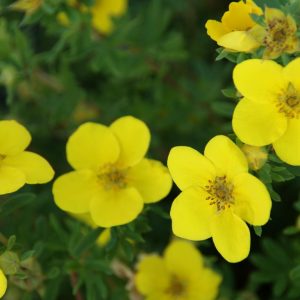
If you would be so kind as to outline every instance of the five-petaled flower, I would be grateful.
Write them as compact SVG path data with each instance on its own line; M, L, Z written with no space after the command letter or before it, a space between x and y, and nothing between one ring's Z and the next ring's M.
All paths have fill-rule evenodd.
M54 177L54 172L52 168L46 160L37 154L25 150L30 143L31 139L30 133L24 127L14 120L5 120L0 122L0 195L14 192L21 188L25 183L30 184L40 184L49 182Z
M255 59L247 60L236 66L233 73L233 77L235 85L244 98L240 101L235 109L232 122L234 131L241 141L250 145L257 146L262 146L272 144L277 155L285 162L292 165L300 165L300 78L299 74L300 66L300 58L297 58L284 67L273 61Z
M216 136L207 144L203 155L189 147L182 146L174 147L169 154L168 166L174 181L183 192L174 200L171 209L172 227L175 235L191 240L204 240L211 237L218 251L228 262L239 262L248 256L250 248L250 234L249 229L245 222L258 226L263 225L270 219L271 201L268 191L262 182L248 172L247 160L241 150L228 138L224 136Z
M256 49L261 45L256 36L257 35L256 31L261 27L255 23L251 16L251 14L261 15L263 13L261 9L251 0L247 0L246 3L244 1L234 2L230 3L229 9L223 16L221 22L213 20L208 20L205 26L206 26L207 32L210 37L218 43L218 45L223 47L229 50L235 51L246 52L251 52Z
M6 277L1 269L0 270L0 297L1 299L4 295L6 291L7 287L7 281Z
M221 281L221 277L211 269L204 266L203 258L200 252L190 243L186 241L175 240L167 247L163 257L161 257L155 254L143 256L138 266L135 281L137 289L146 299L161 300L175 300L179 299L192 300L211 300L215 299L218 293L218 288Z
M63 175L56 180L53 187L54 198L57 205L63 210L77 214L89 212L96 225L103 227L110 227L128 223L135 219L142 210L144 203L150 203L159 201L169 193L172 181L167 169L158 161L144 158L150 142L150 133L148 127L142 121L130 116L126 116L116 120L109 127L95 123L86 123L80 126L70 137L67 143L67 159L75 171Z

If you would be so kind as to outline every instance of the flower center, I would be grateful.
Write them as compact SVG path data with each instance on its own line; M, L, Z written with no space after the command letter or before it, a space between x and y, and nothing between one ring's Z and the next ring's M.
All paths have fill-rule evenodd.
M128 173L123 169L119 169L116 165L112 164L106 164L106 165L100 168L97 174L97 178L98 178L100 184L106 189L121 189L126 187L127 185L126 173Z
M169 286L166 292L167 292L167 294L175 298L179 296L182 296L185 292L185 287L181 280L176 276L172 276L170 285Z
M280 53L284 52L289 51L293 49L296 37L294 28L292 28L286 18L278 19L280 18L274 18L268 22L267 27L266 34L264 40L264 45L268 48L270 52L275 53Z
M291 119L294 118L299 118L300 114L300 93L296 89L292 83L289 83L287 87L283 92L278 95L278 101L276 105L278 108L280 113L284 113L286 117Z
M233 203L234 205L233 188L234 188L232 184L231 183L227 181L226 176L217 176L213 181L209 179L209 183L205 188L206 192L210 195L206 197L206 200L210 201L209 205L216 205L217 209L217 211L225 210L226 206L228 209Z

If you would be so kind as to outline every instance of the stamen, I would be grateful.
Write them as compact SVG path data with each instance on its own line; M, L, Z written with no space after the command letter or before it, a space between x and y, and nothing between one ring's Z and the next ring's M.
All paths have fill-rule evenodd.
M100 184L106 189L121 189L126 187L127 186L126 175L126 170L117 168L118 167L112 164L107 164L98 171L97 177L99 181Z
M172 276L170 285L169 286L166 291L166 293L177 299L178 296L183 296L185 292L186 289L184 283L176 276Z
M230 208L233 203L234 205L233 189L233 185L229 182L227 182L227 180L226 176L217 176L214 181L209 180L210 184L210 185L205 186L205 190L210 195L206 197L206 200L210 201L209 204L212 205L216 205L217 209L217 211L225 210L225 208Z

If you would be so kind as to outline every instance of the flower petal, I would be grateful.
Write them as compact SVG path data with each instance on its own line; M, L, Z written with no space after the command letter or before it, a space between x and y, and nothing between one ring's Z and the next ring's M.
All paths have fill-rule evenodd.
M300 57L291 61L283 70L284 75L289 82L290 82L297 87L298 90L300 90L300 78L299 74L300 66Z
M5 120L0 122L0 155L14 155L20 153L26 149L31 142L31 138L30 134L24 126L13 120Z
M211 139L207 144L205 148L204 155L214 164L221 176L225 174L231 177L237 174L248 171L248 165L247 160L245 156L237 145L232 142L228 137L222 135L218 135Z
M204 240L211 237L210 226L210 222L212 217L215 212L215 209L209 205L209 201L206 200L207 194L202 188L195 187L191 187L183 191L174 201L172 205L170 214L172 221L172 228L175 235L179 237L191 240Z
M130 188L116 189L104 190L96 194L93 198L90 204L90 210L91 216L93 220L98 226L103 227L109 227L126 224L134 220L143 209L143 201L142 197L135 188L129 187Z
M177 186L182 190L192 186L206 186L208 181L215 177L216 173L215 168L211 162L205 157L197 151L190 147L178 146L171 149L168 159L168 167L172 177Z
M148 149L150 141L150 132L146 124L142 121L138 119L131 116L126 116L118 119L112 123L110 127L113 132L116 136L120 144L120 156L117 162L122 166L132 166L140 162L145 155Z
M65 211L77 214L85 213L89 211L90 202L92 198L96 192L97 188L96 176L92 171L84 170L79 171L74 171L63 175L57 178L53 185L53 193L55 202L58 207Z
M151 203L156 202L164 198L169 193L172 186L172 179L169 173L167 168L161 163L159 161L147 159L143 159L141 162L129 169L128 174L128 179L133 186L137 189L143 198L145 203Z
M216 214L212 220L211 225L211 231L214 244L217 249L222 256L229 262L233 263L241 261L246 258L249 254L250 248L250 234L249 229L245 222L238 217L232 213L231 209L227 209L218 214Z
M109 128L103 125L94 123L85 123L78 128L70 137L67 143L66 149L67 153L67 157L68 161L74 169L83 169L87 168L96 169L106 164L114 163L119 157L120 150L118 142L116 138Z
M287 120L285 116L277 111L275 108L270 105L262 103L258 103L244 98L237 105L233 114L232 125L235 133L241 141L247 144L254 146L262 146L267 145L272 143L282 136L286 130L287 126Z
M159 291L164 292L165 288L166 290L171 279L168 271L162 258L156 255L148 255L143 257L142 258L139 264L138 262L137 272L135 278L135 283L138 290L141 294L146 295L150 295L154 293Z
M25 174L26 183L31 184L40 184L49 182L54 177L54 172L52 168L48 162L44 158L37 154L30 152L25 151L21 153L14 156L8 156L3 160L3 164L13 167L19 170Z
M273 144L275 151L279 158L285 162L291 165L300 166L300 119L289 119L287 129L283 136L282 136L276 141Z
M1 166L0 169L0 195L11 193L16 191L20 189L25 183L25 175L19 170L18 169L7 166Z
M203 259L200 253L197 249L192 243L182 240L174 240L166 249L164 255L165 262L168 269L172 274L178 275L179 278L185 276L191 277L196 276L202 272L203 268Z
M235 214L250 224L258 226L263 225L269 221L272 203L268 190L262 182L252 175L246 173L236 176L233 182L234 188L234 197L235 201L234 210Z
M6 291L7 287L7 280L2 270L0 270L0 297L3 297Z
M250 52L256 49L260 46L260 44L249 32L243 31L234 31L226 34L219 38L218 43L218 45L231 50L241 52Z
M249 59L237 65L234 69L233 74L233 78L235 85L241 94L247 98L254 101L265 102L272 102L276 96L276 93L278 93L288 84L284 79L282 66L273 61L269 60L253 59Z
M112 17L114 17L122 15L126 11L127 7L127 0L113 0L115 1L107 0L96 0L93 6L92 7L92 19L93 25L97 31L104 33L110 33L113 29L113 22Z
M228 31L223 25L221 22L213 20L208 20L205 25L206 29L207 29L207 33L210 37L212 39L216 41L218 41L221 37L227 33L228 33Z

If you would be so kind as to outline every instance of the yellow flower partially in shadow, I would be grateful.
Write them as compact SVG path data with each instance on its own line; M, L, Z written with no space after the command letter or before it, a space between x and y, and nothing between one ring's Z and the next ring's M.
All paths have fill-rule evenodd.
M0 121L0 195L14 192L21 188L25 184L40 184L49 182L54 177L54 171L48 162L43 158L37 154L25 150L29 145L31 141L30 133L19 123L13 120L6 120L4 121Z
M236 66L233 72L233 79L236 87L243 97L239 102L234 111L232 122L234 132L243 143L259 147L272 144L276 153L280 159L289 164L299 166L300 164L300 78L299 74L300 66L300 58L297 58L284 67L273 61L269 60L252 59L244 61Z
M6 277L1 269L0 270L0 297L1 299L4 295L6 291L7 287L7 281Z
M206 24L207 33L212 39L216 41L218 45L225 48L229 50L243 52L250 52L256 49L261 45L258 41L256 37L256 33L258 26L252 19L251 14L262 15L263 11L250 0L245 1L247 2L242 1L236 2L231 2L229 6L229 10L223 15L221 22L213 20L208 20Z
M137 267L137 272L135 276L135 282L137 290L147 299L160 300L177 300L181 299L188 300L213 300L217 297L219 285L221 281L221 277L211 269L204 266L203 258L200 252L190 242L179 240L175 240L166 249L163 258L155 254L143 256Z
M292 54L300 50L300 39L296 36L297 30L297 25L294 19L289 15L285 15L282 11L278 9L270 8L266 7L265 12L265 19L266 27L262 31L261 36L263 36L262 42L265 47L264 56L265 59L274 59L284 53Z
M239 262L248 256L250 249L250 233L246 222L252 225L260 226L265 224L269 220L272 203L268 191L262 182L248 172L247 160L241 150L227 136L216 136L208 142L203 155L191 148L182 146L172 148L168 160L168 165L172 178L182 192L174 201L171 208L172 229L176 236L195 241L205 240L212 237L213 242L220 254L229 262Z
M42 0L19 0L17 1L11 5L10 6L12 9L26 12L27 14L31 14L35 12L41 5L42 4Z
M244 144L240 147L246 157L248 162L249 168L256 171L263 167L263 166L266 162L268 158L268 153L265 148L261 147L252 146L250 145Z
M111 33L114 27L113 18L118 17L122 15L127 11L128 5L128 0L95 0L94 4L90 7L80 4L79 1L73 0L69 0L68 3L70 6L78 9L84 13L90 12L92 19L92 24L95 30L103 34L107 34ZM57 17L60 23L65 26L70 26L70 21L68 16L65 12L60 12Z
M67 159L75 171L60 176L53 185L54 200L61 209L74 214L90 213L93 221L99 227L110 227L128 223L135 219L142 210L145 203L151 203L159 201L169 193L172 185L171 178L166 167L158 161L150 159L144 157L148 149L150 138L150 131L144 122L131 116L126 116L118 119L108 127L97 123L86 123L80 126L70 137L67 143Z

